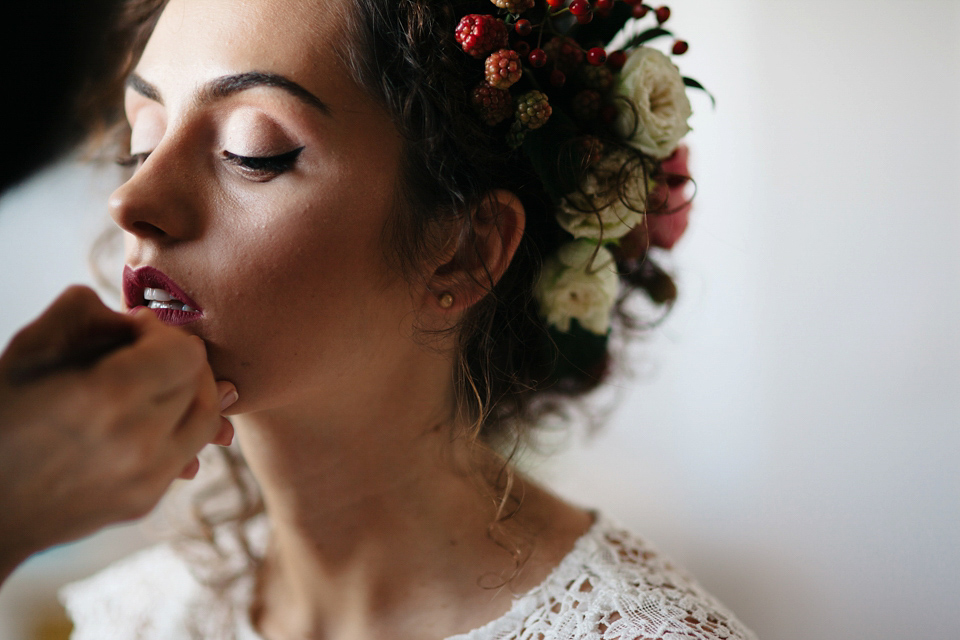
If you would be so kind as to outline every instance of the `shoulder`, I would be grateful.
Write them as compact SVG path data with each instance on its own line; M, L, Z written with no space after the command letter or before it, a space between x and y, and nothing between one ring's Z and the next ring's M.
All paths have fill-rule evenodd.
M633 640L652 638L695 640L756 640L755 636L733 614L681 569L654 549L650 544L600 514L595 524L576 544L574 548L544 584L532 594L538 602L526 612L524 624L531 637L542 637L549 640L578 640L582 638Z

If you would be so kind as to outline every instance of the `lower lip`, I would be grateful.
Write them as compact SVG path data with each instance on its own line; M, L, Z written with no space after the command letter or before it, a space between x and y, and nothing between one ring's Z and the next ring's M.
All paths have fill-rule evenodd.
M200 319L203 315L198 312L189 312L164 308L151 309L162 323L172 326L180 326L185 325Z

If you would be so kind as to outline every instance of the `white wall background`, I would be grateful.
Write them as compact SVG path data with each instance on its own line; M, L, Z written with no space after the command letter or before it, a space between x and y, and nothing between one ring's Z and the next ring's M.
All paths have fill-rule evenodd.
M539 464L536 471L561 493L585 505L598 506L652 540L687 567L765 640L960 638L960 364L960 2L953 0L675 0L671 28L692 43L681 69L706 83L719 98L716 112L702 95L694 98L693 166L700 190L690 232L672 256L683 295L669 320L632 351L638 376L623 387L623 403L602 435ZM87 247L99 228L109 178L82 167L62 166L0 201L0 342L44 307L69 282L89 280L84 264ZM139 533L120 529L73 547L44 553L19 571L0 596L0 638L20 639L16 607L29 593L82 572L138 544Z

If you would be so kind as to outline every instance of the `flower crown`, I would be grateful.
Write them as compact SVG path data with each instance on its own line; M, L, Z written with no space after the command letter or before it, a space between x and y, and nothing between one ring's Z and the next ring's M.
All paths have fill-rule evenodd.
M686 152L679 142L690 130L687 123L692 112L686 88L706 89L692 78L684 78L668 56L643 44L673 34L663 26L671 17L670 7L653 8L638 0L492 0L491 13L465 14L456 26L455 37L464 52L483 64L483 81L469 95L479 118L496 134L501 132L510 148L525 153L557 206L557 222L573 237L545 259L536 294L540 310L556 339L569 341L571 333L602 343L604 349L619 291L618 259L640 265L650 244L670 248L685 228L688 201L675 199L686 179ZM631 36L626 34L627 22L651 17L657 23ZM671 53L682 56L690 47L684 40L674 40ZM615 38L624 42L611 53L606 49ZM678 214L651 217L650 212Z

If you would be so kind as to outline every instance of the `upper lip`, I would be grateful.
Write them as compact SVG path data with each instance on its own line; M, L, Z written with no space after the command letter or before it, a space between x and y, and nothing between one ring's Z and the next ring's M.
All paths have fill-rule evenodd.
M172 297L202 313L202 308L198 305L168 276L158 269L150 266L145 266L135 269L125 265L123 276L123 290L125 302L128 308L145 305L144 290L150 288L162 289L168 292Z

